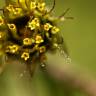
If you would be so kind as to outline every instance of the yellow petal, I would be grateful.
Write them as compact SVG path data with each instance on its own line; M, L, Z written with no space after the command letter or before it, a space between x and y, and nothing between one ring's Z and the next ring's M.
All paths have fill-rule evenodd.
M31 2L30 5L30 10L34 10L36 7L36 2Z

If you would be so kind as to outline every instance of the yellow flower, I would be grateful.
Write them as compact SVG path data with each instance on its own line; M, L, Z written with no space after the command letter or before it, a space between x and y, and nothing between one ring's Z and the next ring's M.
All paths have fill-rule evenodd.
M55 26L54 26L51 31L53 35L54 34L55 34L61 30Z
M23 44L26 45L32 45L33 42L34 44L34 39L29 38L26 38L23 40Z
M44 30L49 31L50 28L52 28L52 25L50 23L46 23L44 26Z
M13 13L15 15L20 15L22 11L22 9L20 8L14 8Z
M23 52L21 56L21 58L23 58L26 62L29 58L29 53L27 52Z
M40 22L39 18L35 18L32 20L33 24L35 24L38 28L40 26Z
M38 2L37 7L39 11L44 11L45 7L45 3L43 2L44 3L39 3Z
M13 5L9 4L6 8L7 10L11 12L11 10L12 12L14 8Z
M35 24L32 23L34 22L30 22L29 21L28 26L31 30L34 30L36 28Z
M30 5L30 9L33 10L36 8L36 2L31 2Z
M13 31L14 30L15 32L16 28L15 24L7 24L10 30Z
M46 47L45 46L41 46L39 49L40 53L42 53L46 51Z
M11 48L11 53L16 53L18 51L19 47L18 45L13 45Z
M32 30L36 29L35 28L40 26L40 22L38 18L34 18L30 23L29 21L28 27Z
M40 43L44 42L43 38L39 35L37 35L35 39L36 41L36 43Z
M18 45L11 45L13 46L9 45L11 46L7 46L6 52L9 52L14 54L15 53L18 51L19 47Z
M0 26L4 24L4 18L3 20L2 16L0 16Z

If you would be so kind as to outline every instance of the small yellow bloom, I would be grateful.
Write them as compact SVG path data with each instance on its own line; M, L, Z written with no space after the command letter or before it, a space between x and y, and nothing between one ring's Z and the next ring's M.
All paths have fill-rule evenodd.
M10 45L8 46L7 47L6 52L9 52L14 54L15 53L18 51L19 47L18 45L11 45L13 46Z
M32 20L33 24L35 24L38 28L40 26L40 22L39 18L35 18Z
M54 34L55 34L61 30L55 26L54 26L51 31L53 35Z
M36 2L31 2L30 5L30 9L33 10L36 8Z
M32 45L33 41L34 40L30 38L26 38L23 40L23 44L26 45Z
M9 12L13 11L14 8L13 5L9 4L6 8Z
M37 35L35 39L36 41L36 43L40 43L44 42L43 38L39 35Z
M20 8L14 8L13 13L15 15L20 15L22 11L22 9Z
M29 21L28 27L32 30L36 29L35 28L40 26L40 22L38 18L34 18L30 23Z
M26 62L29 58L29 53L27 52L23 52L21 56L21 58L23 58Z
M14 30L15 32L16 28L15 24L7 24L9 28L9 29L13 31Z
M44 11L45 9L45 3L43 2L44 3L39 3L38 2L37 7L39 11Z
M4 18L3 20L2 16L0 16L0 26L4 24Z
M31 30L34 30L36 28L35 24L32 23L34 22L30 22L29 21L28 26Z
M52 25L50 23L46 23L44 26L44 30L49 31L50 28L52 28Z
M16 53L18 51L19 47L18 45L14 45L12 46L11 47L11 53Z
M45 46L41 46L39 49L40 53L42 53L46 51L46 47Z

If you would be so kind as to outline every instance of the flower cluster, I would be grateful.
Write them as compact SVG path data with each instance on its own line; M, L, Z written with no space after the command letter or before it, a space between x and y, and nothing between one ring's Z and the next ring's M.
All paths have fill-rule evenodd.
M56 22L56 18L51 19L51 17L50 13L47 9L45 5L46 5L45 2L39 2L28 0L18 0L18 2L13 3L9 3L9 4L5 6L3 10L4 14L3 16L0 16L0 42L2 46L3 50L6 55L10 57L10 55L21 58L21 60L22 60L27 63L34 63L37 61L38 61L43 64L45 64L46 59L46 55L45 55L47 51L54 51L54 50L59 48L60 42L59 42L61 38L59 33L60 29L58 27ZM33 59L34 58L36 59Z

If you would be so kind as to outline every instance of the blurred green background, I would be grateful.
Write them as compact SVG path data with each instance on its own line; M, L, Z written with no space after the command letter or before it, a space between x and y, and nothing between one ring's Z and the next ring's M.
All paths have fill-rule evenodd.
M96 0L56 0L56 5L53 13L57 16L58 16L64 12L67 8L71 8L71 10L65 15L68 16L73 16L74 18L74 20L67 20L64 22L60 23L60 27L62 32L63 32L64 39L68 48L70 55L72 59L76 64L77 62L77 66L82 66L88 69L88 71L94 75L95 78L96 72L96 50L96 27ZM15 67L18 68L16 66L13 68L13 66L9 65L0 77L0 96L88 96L77 89L70 88L70 86L66 84L63 87L62 85L51 78L45 73L39 70L31 80L30 80L28 76L27 76L20 78L18 76L18 78L14 75L16 70L14 70ZM47 4L51 7L53 0L46 0ZM0 0L0 7L2 7L4 3L4 1L2 0ZM22 63L20 67L21 69L22 65ZM18 74L20 73L18 72L17 72Z

